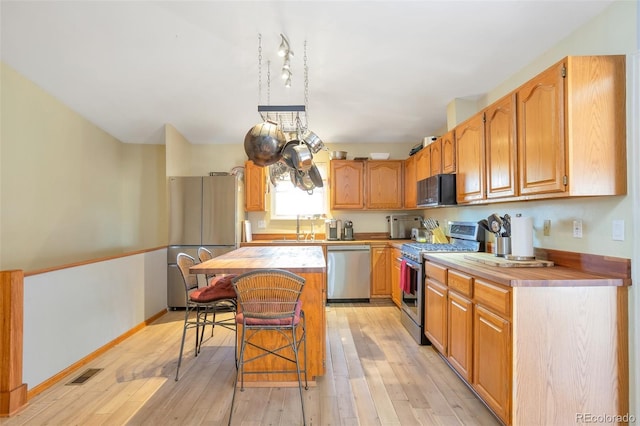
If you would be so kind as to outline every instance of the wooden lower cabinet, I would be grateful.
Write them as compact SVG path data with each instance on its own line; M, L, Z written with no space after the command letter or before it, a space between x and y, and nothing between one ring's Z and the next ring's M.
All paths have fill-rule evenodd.
M371 244L371 298L382 297L391 297L390 258L391 248L384 245L377 245Z
M472 378L473 346L473 304L469 299L449 290L448 297L448 354L447 356L450 363L464 379L470 382Z
M401 307L401 291L400 286L401 262L401 250L394 247L391 251L391 263L391 296L392 300L397 307Z
M510 425L511 359L511 329L509 321L493 313L480 305L476 305L474 317L473 377L472 386L480 396L503 422Z
M435 348L443 354L446 354L447 346L447 287L444 285L432 279L427 278L425 289L425 334Z
M486 270L479 272L463 263L459 269L452 265L451 257L446 257L442 263L430 260L425 261L426 288L426 335L447 362L505 425L566 425L579 423L576 415L582 413L612 413L612 418L629 413L628 310L628 287L613 283L611 278L598 279L598 284L583 285L583 271L554 271L547 276L538 268L536 280L528 280L535 273L516 268L496 268L495 279ZM523 276L527 276L527 286L508 285ZM562 275L563 285L548 285L548 281ZM512 273L500 269L521 270Z
M431 342L433 347L446 358L450 366L458 372L461 377L475 389L478 394L505 424L510 424L511 384L511 329L510 324L511 290L507 287L452 269L447 268L432 262L426 262L425 319L425 334Z

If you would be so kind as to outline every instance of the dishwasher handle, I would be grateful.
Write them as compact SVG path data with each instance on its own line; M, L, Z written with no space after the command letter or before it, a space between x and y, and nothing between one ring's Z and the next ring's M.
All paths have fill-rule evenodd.
M327 246L327 251L333 252L342 251L370 251L370 246L368 245L344 245L340 246Z

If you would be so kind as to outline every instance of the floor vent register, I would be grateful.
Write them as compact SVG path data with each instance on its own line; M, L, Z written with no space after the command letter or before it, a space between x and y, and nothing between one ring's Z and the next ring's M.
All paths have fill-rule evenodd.
M102 368L91 368L93 369L88 369L85 371L80 375L66 385L81 385L83 384L92 377L99 372L103 370Z

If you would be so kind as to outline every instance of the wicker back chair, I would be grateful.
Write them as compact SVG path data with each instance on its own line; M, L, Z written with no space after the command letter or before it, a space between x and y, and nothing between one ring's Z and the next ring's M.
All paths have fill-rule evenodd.
M211 251L204 247L199 247L197 251L197 254L200 262L204 262L213 258L213 255Z
M235 275L229 275L222 277L216 277L208 286L199 288L197 275L190 272L190 268L196 264L196 259L184 253L178 253L177 258L177 264L181 272L185 288L186 303L184 324L175 380L178 380L187 329L196 328L195 357L199 354L203 340L205 325L212 325L211 337L216 325L233 330L235 335L234 344L236 348L237 330L235 316L237 310L236 293L231 282ZM226 317L220 318L215 315L221 313L229 313ZM208 320L208 314L213 315ZM195 318L191 317L195 312ZM236 350L236 361L237 359L237 348Z
M242 326L236 380L229 419L229 425L232 417L238 378L240 379L240 389L244 391L244 367L246 363L271 355L295 364L295 369L276 371L272 370L260 371L251 370L250 374L297 373L303 421L306 425L302 388L301 373L304 373L305 389L308 388L306 360L306 333L304 313L300 296L305 283L305 279L288 271L276 269L263 269L249 272L239 275L231 280L237 294L239 307L236 317L237 324ZM287 343L276 347L265 347L267 344L259 344L253 338L261 332L274 332L284 336ZM258 354L249 359L245 358L245 350L248 346L255 348ZM300 366L299 347L304 343L304 367ZM263 339L265 343L276 339Z
M209 260L213 258L214 257L211 251L208 249L204 247L199 247L197 251L198 258L201 263ZM215 275L211 274L206 274L205 276L208 284L210 283L212 279Z

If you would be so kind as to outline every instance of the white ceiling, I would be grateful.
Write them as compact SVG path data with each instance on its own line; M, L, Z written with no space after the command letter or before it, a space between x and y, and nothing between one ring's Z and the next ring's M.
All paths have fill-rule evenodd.
M309 73L308 126L326 142L416 142L446 126L446 105L455 98L475 97L490 91L556 43L606 8L612 0L454 1L448 0L398 1L1 1L1 56L5 62L77 112L125 143L162 143L163 125L169 123L195 144L242 143L247 130L262 120L258 114L258 34L262 34L263 73L260 103L267 104L266 60L271 60L270 104L275 105L304 104L303 46L306 39ZM294 51L292 89L285 90L278 74L283 61L276 54L282 32L288 36Z

